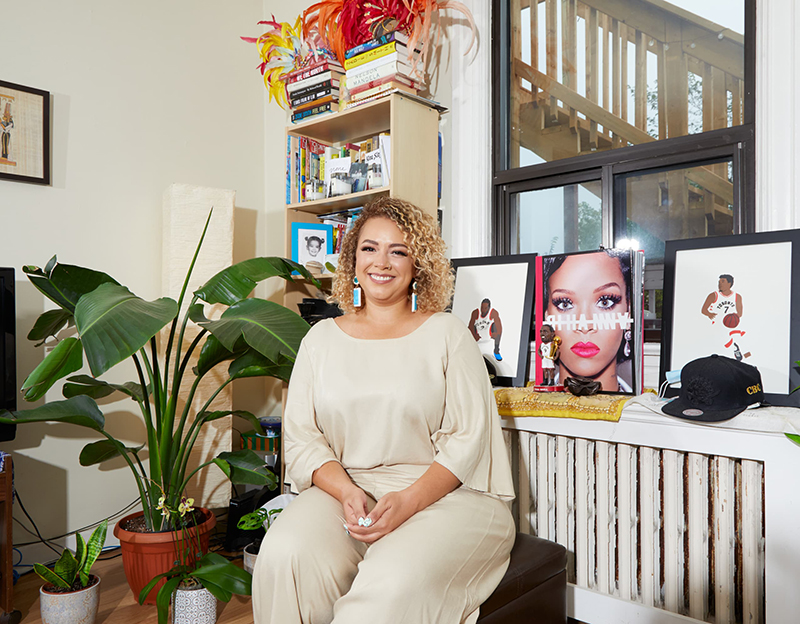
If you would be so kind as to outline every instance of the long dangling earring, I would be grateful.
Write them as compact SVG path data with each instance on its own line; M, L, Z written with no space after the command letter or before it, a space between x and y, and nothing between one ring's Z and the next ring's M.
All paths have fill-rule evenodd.
M627 358L631 355L631 349L630 342L632 338L632 334L630 330L626 330L624 335L625 343L623 349L624 356Z
M415 279L412 286L411 309L412 313L417 311L418 309L417 287L417 283Z
M362 307L362 290L359 284L357 277L354 276L353 281L354 286L353 291L353 303L354 307L358 308Z

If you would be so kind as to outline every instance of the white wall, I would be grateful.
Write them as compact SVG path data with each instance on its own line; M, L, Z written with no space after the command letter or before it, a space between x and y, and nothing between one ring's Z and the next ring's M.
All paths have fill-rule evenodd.
M144 0L134 3L38 0L4 3L2 80L48 90L52 96L52 185L47 187L0 180L0 265L17 267L19 383L43 357L25 338L35 318L45 309L44 298L27 283L19 268L24 264L44 265L53 253L63 262L94 267L107 272L147 300L161 296L161 196L173 181L236 190L236 260L267 253L264 170L264 90L258 74L256 48L241 41L238 36L253 34L264 14L261 0L222 3L211 0ZM74 426L43 424L20 427L15 441L1 445L15 457L16 486L25 505L45 536L60 535L112 514L137 497L128 468L119 462L101 469L79 467L77 458L82 445L97 438ZM104 407L110 432L130 441L142 440L143 425L127 413L128 403L118 402ZM29 536L16 525L14 543L28 541ZM53 556L26 551L26 561ZM252 396L238 396L238 403L251 403ZM60 399L60 392L50 391L48 400ZM17 504L13 515L25 520Z

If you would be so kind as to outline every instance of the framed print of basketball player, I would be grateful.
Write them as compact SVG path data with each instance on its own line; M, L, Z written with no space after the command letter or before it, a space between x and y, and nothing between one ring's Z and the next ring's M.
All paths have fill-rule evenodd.
M715 354L739 360L757 367L762 377L765 400L774 405L800 405L800 392L791 393L800 383L800 368L793 364L800 359L800 229L695 239L665 241L660 383L665 381L667 371L677 371L693 360ZM677 394L677 389L671 389L667 395Z

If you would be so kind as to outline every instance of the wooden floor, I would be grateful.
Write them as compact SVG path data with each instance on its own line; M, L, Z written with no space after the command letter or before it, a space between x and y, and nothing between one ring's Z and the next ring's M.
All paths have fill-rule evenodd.
M140 606L135 600L125 578L121 557L98 562L93 567L92 571L101 577L101 596L96 624L157 624L157 612L155 606ZM21 576L14 588L14 608L22 613L22 624L41 624L39 605L39 591L42 581L34 572ZM253 624L251 597L234 596L230 602L218 604L218 624Z

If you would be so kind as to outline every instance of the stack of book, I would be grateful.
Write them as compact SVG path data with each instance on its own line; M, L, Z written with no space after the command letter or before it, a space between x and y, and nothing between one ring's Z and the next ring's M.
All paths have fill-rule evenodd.
M291 121L295 123L317 116L337 112L339 108L340 81L345 74L345 70L337 61L325 58L313 64L294 71L288 74L284 80L286 89L286 93L292 112Z
M415 94L425 86L420 79L422 75L422 66L419 62L413 70L408 53L408 35L398 31L394 31L364 43L347 51L345 60L347 100L342 108L349 108L382 96L391 92L398 91ZM413 60L419 60L419 50L415 49L412 55Z

